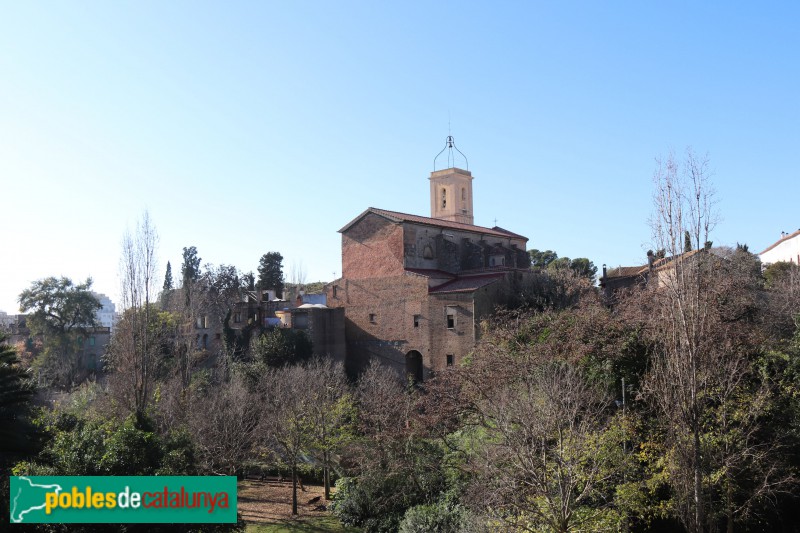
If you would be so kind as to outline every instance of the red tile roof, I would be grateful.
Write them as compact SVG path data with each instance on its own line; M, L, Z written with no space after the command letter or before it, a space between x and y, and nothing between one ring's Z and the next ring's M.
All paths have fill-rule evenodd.
M644 266L620 267L606 270L605 278L628 277L637 275L647 270L647 265Z
M356 222L369 213L373 213L386 218L395 222L409 222L444 228L466 231L499 237L521 239L527 241L526 237L519 235L498 227L490 228L432 218L391 211L370 207L355 218L341 229L339 231L340 233L346 231Z

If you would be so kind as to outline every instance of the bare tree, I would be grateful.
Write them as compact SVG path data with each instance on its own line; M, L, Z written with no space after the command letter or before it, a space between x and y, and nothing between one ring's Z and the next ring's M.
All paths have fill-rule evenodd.
M126 231L122 241L122 254L120 264L122 306L126 316L130 322L130 333L127 339L121 339L112 350L111 357L112 365L124 358L130 363L129 368L132 373L128 378L133 391L135 414L140 420L143 416L150 398L150 385L152 380L153 362L157 349L153 340L150 325L152 299L156 294L158 284L156 279L158 234L146 210L136 225L134 233Z
M310 397L310 410L314 440L311 446L312 451L322 462L325 499L330 500L330 473L334 454L346 441L349 435L347 429L348 423L352 416L352 400L343 365L328 359L317 358L307 365L310 380L308 393Z
M495 387L481 389L468 385L478 428L475 449L467 454L474 479L468 492L468 501L510 531L541 531L543 525L546 530L561 532L596 529L618 519L609 503L609 483L616 477L623 458L621 442L608 427L611 419L608 410L610 399L604 391L588 382L576 366L562 361L540 361L534 365L519 364L504 356L502 364L514 367L516 376Z
M757 432L769 392L753 375L749 353L762 343L753 318L758 311L756 260L744 261L732 255L713 251L710 247L710 234L716 222L712 190L709 183L708 159L697 157L690 149L681 163L672 155L658 167L655 176L655 211L651 222L655 247L666 250L666 255L651 273L647 288L637 307L655 349L644 389L662 414L670 459L669 472L678 516L689 531L702 532L724 516L731 532L735 519L745 515L753 502L779 490L790 480L774 462L757 468L753 458L766 459L776 445L758 441ZM685 252L685 240L691 240L691 251Z
M297 515L297 498L298 470L302 455L313 443L313 428L311 402L309 391L310 384L309 371L302 366L296 365L268 371L262 378L259 384L262 409L260 419L260 428L261 440L266 450L270 451L290 468L292 479L292 514Z
M235 375L229 382L209 384L192 391L193 401L189 404L196 406L188 410L188 424L198 451L198 458L203 471L216 475L235 475L244 463L252 454L257 441L260 412L259 402L255 394L251 393L239 377ZM202 404L202 408L195 407Z

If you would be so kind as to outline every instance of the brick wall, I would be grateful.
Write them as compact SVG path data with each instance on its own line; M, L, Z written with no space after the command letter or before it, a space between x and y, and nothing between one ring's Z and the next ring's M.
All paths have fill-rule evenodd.
M382 217L370 213L342 234L342 277L349 279L359 279L390 276L402 274L403 269L403 258L404 254L402 225L391 222Z

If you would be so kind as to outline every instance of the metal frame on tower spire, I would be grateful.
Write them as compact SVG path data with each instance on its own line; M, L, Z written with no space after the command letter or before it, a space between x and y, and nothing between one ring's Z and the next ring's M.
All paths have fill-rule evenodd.
M434 159L434 171L436 171L436 162L439 156L447 150L447 160L448 166L444 168L451 168L455 166L455 157L453 153L453 150L457 151L464 159L466 168L463 170L469 170L467 157L456 146L452 135L448 135L446 140L446 144L444 148L437 155Z

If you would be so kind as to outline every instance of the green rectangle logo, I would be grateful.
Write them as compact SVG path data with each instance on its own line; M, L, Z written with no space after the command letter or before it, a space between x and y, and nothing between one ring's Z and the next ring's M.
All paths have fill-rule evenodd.
M235 523L237 519L237 482L234 476L15 476L10 478L10 523Z

